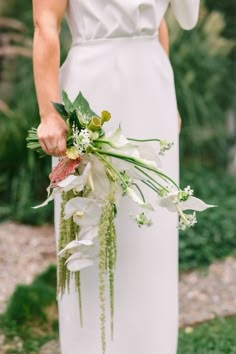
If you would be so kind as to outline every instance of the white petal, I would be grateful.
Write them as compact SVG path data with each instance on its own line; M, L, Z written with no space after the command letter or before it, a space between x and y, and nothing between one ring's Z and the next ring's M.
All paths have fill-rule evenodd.
M61 250L57 255L63 257L68 250L71 253L78 252L78 251L81 247L82 246L89 246L93 245L93 242L90 240L74 240L72 241L66 245L66 247Z
M153 161L145 159L138 159L140 162L151 168L155 169L159 168L158 167L155 161Z
M157 165L155 166L161 167L161 161L159 155L160 150L160 146L159 142L142 142L144 143L139 143L139 145L138 150L142 159L148 160L153 162Z
M64 216L66 220L72 216L73 216L74 221L79 225L87 225L94 226L98 224L100 220L101 212L101 208L97 200L96 199L80 197L75 197L68 201L65 206ZM76 215L76 213L80 214L81 212L81 215Z
M68 258L66 262L67 267L69 271L78 271L89 266L91 266L95 263L94 262L92 258L82 258L76 254L74 254Z
M123 134L120 127L119 128L113 131L106 134L105 138L111 142L114 147L119 149L125 145L129 144L129 142L128 140Z
M176 212L176 207L174 202L177 197L177 193L174 193L165 197L158 197L157 202L159 206L166 208L171 212Z
M89 202L89 198L77 197L71 199L66 203L65 208L64 214L66 219L70 218L74 213L78 211L83 212L85 212L84 211L86 207Z
M84 226L80 226L80 229L79 234L81 241L84 240L92 240L98 236L98 226L95 226L91 227L91 225L85 225L87 226L82 225Z
M209 205L204 202L200 199L193 196L191 196L185 201L180 202L181 208L183 210L188 210L203 211L207 209L208 208L216 207L216 205Z
M55 194L59 192L59 190L60 189L57 188L53 189L53 190L50 196L41 204L33 207L35 209L43 207L47 205L48 205L48 203L54 199L55 195Z
M94 156L90 156L90 161L92 166L91 173L93 181L94 189L94 190L90 195L97 199L102 199L106 198L109 192L110 188L110 183L106 174L104 165Z
M88 177L91 169L91 165L89 162L85 167L83 172L81 176L71 175L67 176L66 178L58 183L58 185L61 189L62 190L66 192L76 187L76 189L78 192L83 190L86 183L87 183Z
M148 209L152 211L154 210L152 206L151 205L151 204L143 202L143 201L138 195L132 188L127 188L126 193L127 191L127 196L131 197L135 203L136 202L140 206L143 208L144 208Z

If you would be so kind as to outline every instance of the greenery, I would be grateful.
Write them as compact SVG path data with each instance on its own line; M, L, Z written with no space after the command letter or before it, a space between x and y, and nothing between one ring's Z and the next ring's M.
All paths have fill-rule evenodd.
M179 347L178 354L236 354L236 339L235 335L236 329L236 317L228 318L221 318L219 317L214 320L205 323L192 328L182 329L179 335Z
M198 213L198 223L192 228L180 234L179 245L180 269L185 270L191 268L195 268L208 265L217 258L221 259L227 255L233 253L236 248L235 204L236 186L235 181L235 177L224 173L221 169L215 170L210 169L197 163L197 164L186 165L181 172L183 185L189 184L194 186L196 194L201 198L211 204L218 205L217 208L207 210L203 213Z
M234 62L231 57L231 52L235 46L234 42L223 37L221 34L225 27L225 23L222 15L217 12L209 12L203 6L202 11L196 30L190 31L181 31L171 16L169 16L168 21L170 26L171 44L171 51L170 55L172 64L174 68L178 106L183 121L180 142L180 149L182 161L187 158L192 159L200 159L212 164L212 166L226 166L228 158L228 150L231 142L226 130L227 118L226 112L232 105L234 95L235 83L232 79L232 75ZM216 154L216 146L219 147Z
M30 1L25 1L19 5L19 2L15 0L10 0L7 5L0 5L1 16L5 16L5 21L0 21L0 43L6 43L1 49L5 50L5 55L0 56L0 123L1 127L0 134L1 145L0 156L1 175L0 180L0 219L10 218L24 223L41 224L47 221L52 221L53 211L51 204L46 209L36 210L32 209L32 205L37 205L45 196L45 190L48 184L48 174L50 170L51 162L50 156L41 160L36 159L33 153L27 149L25 141L28 129L33 126L37 126L39 122L39 117L34 86L31 54L33 29L32 20L32 10ZM62 39L62 61L65 56L67 49L70 44L70 37L64 28ZM17 20L14 18L17 13Z
M21 353L38 353L39 347L48 341L56 337L58 333L58 319L56 299L56 271L55 266L50 266L45 272L36 277L32 284L28 285L18 285L9 300L5 313L0 316L0 329L5 334L7 342L13 342L16 337L23 341L23 348L19 351L15 348L7 352L12 354Z

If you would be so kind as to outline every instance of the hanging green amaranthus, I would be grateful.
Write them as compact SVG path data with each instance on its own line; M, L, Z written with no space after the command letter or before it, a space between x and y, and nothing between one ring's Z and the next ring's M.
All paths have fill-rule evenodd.
M116 235L114 223L115 212L114 197L110 196L106 203L103 207L100 221L98 239L99 237L99 283L100 281L99 288L100 306L101 312L100 316L101 324L101 331L102 349L104 354L106 350L106 299L105 295L106 289L106 284L107 272L109 277L110 310L111 332L111 337L113 337L113 329L114 307L114 272L116 260Z

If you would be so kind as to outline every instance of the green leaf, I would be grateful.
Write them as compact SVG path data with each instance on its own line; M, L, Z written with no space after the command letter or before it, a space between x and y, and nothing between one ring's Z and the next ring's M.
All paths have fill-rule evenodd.
M73 112L75 109L73 104L70 100L67 93L64 91L62 91L62 96L63 102L65 106L65 110L69 113Z
M90 108L90 106L88 102L85 98L81 92L80 91L78 95L76 98L73 103L73 106L74 108L77 112L78 116L82 115L86 115L89 118L91 118L95 116L99 116Z
M62 118L66 119L68 118L68 114L66 110L64 105L59 103L52 102L52 104L55 109L59 114Z
M72 127L74 125L78 127L79 129L79 130L83 128L84 127L80 124L80 120L79 122L76 112L77 111L72 111L74 112L70 113L69 118L69 125Z

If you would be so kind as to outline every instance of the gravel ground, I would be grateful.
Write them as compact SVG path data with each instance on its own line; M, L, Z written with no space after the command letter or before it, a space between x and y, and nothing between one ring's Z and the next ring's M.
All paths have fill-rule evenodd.
M0 264L1 268L0 277L0 313L4 311L6 304L8 298L18 283L22 283L26 284L31 283L36 274L41 273L50 264L55 262L55 244L53 227L50 225L39 227L20 225L10 222L0 224ZM228 316L236 313L236 258L229 257L222 262L214 262L205 273L194 271L181 274L179 285L179 321L180 327L185 327L214 318L215 314L222 316ZM57 342L52 341L42 348L40 354L59 354Z
M35 227L16 224L11 222L8 222L0 224L0 278L0 313L4 311L7 299L13 291L15 287L18 283L22 283L27 284L31 283L36 274L41 273L50 264L55 262L55 247L53 227L47 225L40 227Z

